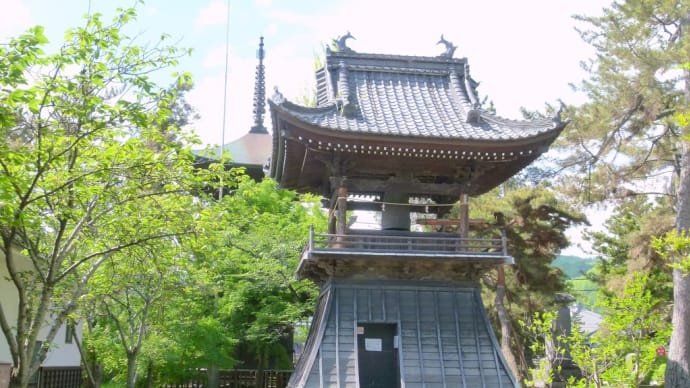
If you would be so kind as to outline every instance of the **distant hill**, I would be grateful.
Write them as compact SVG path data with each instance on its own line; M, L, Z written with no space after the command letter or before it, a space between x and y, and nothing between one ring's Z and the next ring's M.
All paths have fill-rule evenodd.
M591 269L596 264L597 260L594 258L585 258L574 256L560 255L550 264L554 267L560 268L568 279L572 279L580 277Z
M577 298L578 303L582 304L589 309L595 309L595 303L598 286L583 275L592 269L597 262L596 258L586 258L575 256L561 255L554 260L551 265L561 269L565 274L567 287L572 294Z

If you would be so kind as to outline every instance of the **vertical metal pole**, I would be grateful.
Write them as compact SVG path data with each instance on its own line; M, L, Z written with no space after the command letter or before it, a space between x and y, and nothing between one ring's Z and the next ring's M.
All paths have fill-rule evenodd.
M225 162L224 158L225 144L225 132L226 126L227 104L228 80L228 65L229 49L230 27L230 0L227 0L226 5L227 9L226 22L225 60L223 101L223 110L222 121L221 138L220 161L222 165L225 171ZM223 180L221 175L218 196L221 200L223 196Z

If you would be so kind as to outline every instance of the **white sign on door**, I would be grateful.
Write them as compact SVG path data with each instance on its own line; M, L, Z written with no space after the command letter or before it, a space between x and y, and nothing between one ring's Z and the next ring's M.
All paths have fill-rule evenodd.
M365 338L365 350L368 351L374 351L378 352L382 351L382 339L378 338Z

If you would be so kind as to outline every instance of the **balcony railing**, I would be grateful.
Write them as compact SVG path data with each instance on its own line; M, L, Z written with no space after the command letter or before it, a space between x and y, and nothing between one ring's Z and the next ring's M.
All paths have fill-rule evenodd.
M307 251L310 254L374 256L380 255L436 257L465 259L502 258L508 263L513 261L507 252L507 241L504 233L499 239L481 238L464 238L452 233L434 233L399 231L371 231L343 234L316 234L312 228L310 233Z

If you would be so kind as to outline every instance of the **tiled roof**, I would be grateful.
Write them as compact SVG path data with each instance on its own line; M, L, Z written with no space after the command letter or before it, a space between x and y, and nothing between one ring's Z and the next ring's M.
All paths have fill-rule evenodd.
M224 145L222 149L225 156L230 158L233 164L249 166L249 165L262 166L267 163L271 152L272 140L270 134L252 133L250 132L235 140ZM221 145L208 150L195 150L194 153L209 160L215 161L220 160L221 150Z
M467 59L436 58L350 53L332 53L327 56L325 70L317 71L317 100L320 106L316 108L302 107L287 101L272 101L276 108L305 123L326 129L348 133L448 139L462 139L484 141L494 141L524 139L559 130L562 123L547 119L524 121L509 120L482 109L477 105L476 82L470 77Z

